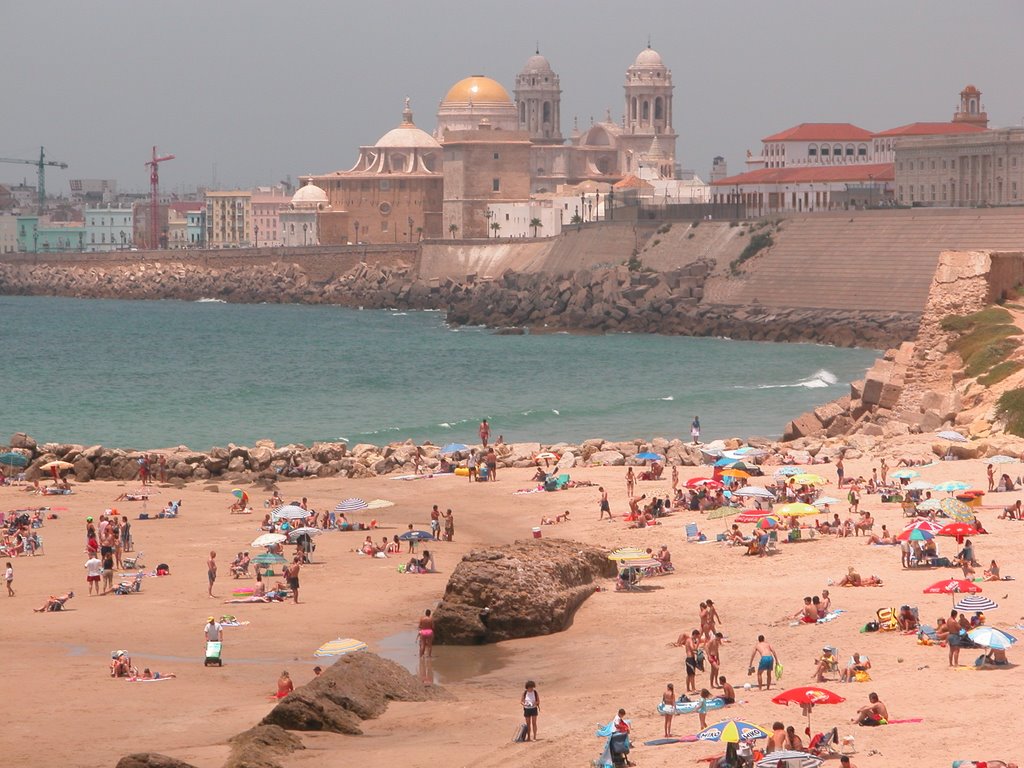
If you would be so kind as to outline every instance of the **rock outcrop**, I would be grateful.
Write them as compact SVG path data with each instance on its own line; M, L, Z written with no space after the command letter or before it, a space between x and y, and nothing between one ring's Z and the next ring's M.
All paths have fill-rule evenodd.
M232 748L231 754L224 768L282 768L278 758L305 748L300 738L277 725L268 725L260 724L234 737L230 741Z
M597 580L614 576L617 568L603 549L560 539L520 540L510 545L470 551L456 567L449 581L442 601L435 612L435 642L442 644L476 644L549 634L566 629L571 623L575 611L595 590Z
M134 753L123 757L116 763L116 768L197 768L186 762L161 754L148 752L146 753Z
M389 700L422 702L447 696L442 689L425 685L401 666L367 651L363 651L342 657L319 676L297 689L280 701L262 721L260 725L272 725L295 731L325 731L356 735L361 734L360 722L378 717L385 711Z

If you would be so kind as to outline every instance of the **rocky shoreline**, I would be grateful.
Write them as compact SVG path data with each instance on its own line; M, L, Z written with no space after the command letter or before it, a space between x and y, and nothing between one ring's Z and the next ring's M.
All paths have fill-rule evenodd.
M741 307L707 303L702 300L710 266L699 262L666 273L612 266L557 274L505 272L495 277L465 276L463 280L424 278L412 267L381 267L361 263L343 273L325 280L313 280L297 264L277 263L220 269L194 263L169 261L89 266L62 264L0 263L0 294L148 300L169 299L183 300L216 299L234 303L303 303L379 309L444 310L453 325L479 325L514 332L538 331L625 332L724 337L741 340L824 343L845 347L859 346L883 348L914 337L920 320L920 313L882 312L816 309L779 309L754 305Z

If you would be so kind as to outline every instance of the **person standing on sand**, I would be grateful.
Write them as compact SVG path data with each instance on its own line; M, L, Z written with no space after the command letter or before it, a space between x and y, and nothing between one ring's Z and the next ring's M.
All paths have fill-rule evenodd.
M523 693L521 700L526 727L525 741L537 740L537 720L539 709L539 694L534 681L528 680L525 684Z
M453 540L455 527L454 526L454 519L452 510L449 508L443 516L444 520L444 540L451 543Z
M469 482L473 482L477 477L477 456L475 450L471 450L468 455L467 462L468 478Z
M217 576L216 551L211 551L207 562L208 570L208 595L213 598L212 589Z
M207 642L223 642L223 628L221 624L216 621L215 617L209 616L207 625L204 628L204 632Z
M492 445L488 450L485 456L485 461L488 471L488 481L496 481L497 455Z
M749 663L748 674L753 674L755 667L754 663L755 657L759 657L756 669L757 673L758 689L761 690L763 686L762 679L764 674L767 673L767 689L770 689L775 666L779 663L776 653L773 648L765 639L764 635L759 635L757 642L752 652Z
M835 466L837 477L837 487L841 489L843 487L845 470L842 455L840 455L835 462Z
M671 482L672 496L674 499L677 493L679 479L678 466L673 463L671 477Z
M599 520L603 519L605 513L607 513L609 521L613 519L611 514L607 491L603 487L599 487L600 496L599 507L600 511L599 516Z
M301 555L296 555L291 564L285 571L285 575L289 589L291 589L293 596L293 604L299 604L299 587L300 586L299 575L301 567Z
M490 428L486 418L481 421L478 432L483 448L488 448L488 441L490 433Z
M880 470L881 484L886 486L887 480L887 476L889 469L888 465L885 458L883 457L880 463Z
M712 688L720 687L719 682L719 672L721 663L720 658L720 648L723 637L722 632L715 632L712 637L707 640L705 646L705 651L710 667L710 684Z
M427 609L423 617L420 618L418 625L419 657L425 656L432 657L432 650L434 631L434 622L431 614L431 610Z
M6 564L5 577L5 582L9 598L15 596L15 593L12 586L14 577L14 572L12 564L9 560Z
M699 419L699 416L695 416L691 425L691 435L693 440L693 444L697 445L699 442L701 427Z
M87 571L87 581L89 588L89 595L93 593L94 587L96 595L100 595L100 583L102 571L102 563L94 552L86 562L85 567Z
M626 478L626 486L628 498L632 499L634 495L636 478L632 466L627 469Z
M671 731L671 725L675 711L676 697L674 691L674 686L671 682L666 684L666 690L663 694L662 703L668 711L664 713L664 736L669 739L672 736Z

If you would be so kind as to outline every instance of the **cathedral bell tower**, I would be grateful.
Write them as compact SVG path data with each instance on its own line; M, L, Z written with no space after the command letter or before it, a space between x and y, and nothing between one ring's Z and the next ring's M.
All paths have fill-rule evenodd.
M539 48L535 54L531 56L516 78L514 95L518 116L519 130L527 132L531 140L535 143L560 144L564 142L560 126L560 99L561 93L558 75L552 69L546 57L539 55Z

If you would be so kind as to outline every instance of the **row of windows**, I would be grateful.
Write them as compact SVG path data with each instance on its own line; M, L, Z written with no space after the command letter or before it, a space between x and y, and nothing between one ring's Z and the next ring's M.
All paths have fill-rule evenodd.
M819 156L824 157L832 156L837 157L843 156L850 157L856 156L861 157L867 157L867 147L864 143L859 145L847 144L844 146L839 144L833 145L824 144L819 145L812 144L808 146L808 157L815 157Z
M900 185L897 191L897 195L900 200L909 199L910 202L918 201L923 202L929 199L933 202L937 202L936 193L936 184L929 185L929 198L926 198L924 185L917 185L917 194L915 198L915 188L912 184L907 186L908 198L904 194L904 187ZM949 185L941 184L938 189L942 201L947 201L947 189L951 200L956 201L957 183L952 181ZM1016 181L1010 183L1010 191L1012 199L1018 199L1018 185ZM1001 199L1003 192L1002 183L999 183L996 190L998 194L997 199ZM968 186L965 182L962 195L968 196L969 192ZM993 193L993 186L989 182L989 195ZM974 184L973 188L976 195L978 185Z
M915 170L915 161L909 160L907 161L899 161L897 164L897 169L911 171ZM956 170L956 158L948 160L941 160L941 169ZM1004 168L1004 157L996 157L996 168ZM1018 165L1018 158L1013 156L1010 160L1010 167L1015 169ZM925 160L918 160L916 170L925 170ZM936 170L936 161L933 159L928 161L930 170Z

